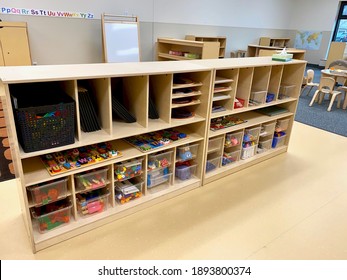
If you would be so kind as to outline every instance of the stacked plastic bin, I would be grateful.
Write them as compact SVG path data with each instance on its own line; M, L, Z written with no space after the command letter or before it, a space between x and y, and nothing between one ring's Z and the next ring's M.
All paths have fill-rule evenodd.
M287 136L286 132L287 128L288 130L290 118L284 118L286 119L281 119L277 120L273 139L272 144L272 148L278 148L284 145L285 145L286 137Z
M93 170L89 171L78 174L75 175L75 182L76 194L77 208L78 212L81 217L87 217L94 214L100 213L107 210L110 192L107 186L108 182L107 178L107 174L108 168L100 168Z
M70 222L71 210L72 206L70 201L67 197L67 178L55 180L49 182L29 187L28 190L30 193L31 198L31 202L34 206L31 209L32 217L37 221L38 229L39 233L44 233L51 230L66 224Z
M144 183L142 176L143 172L143 158L135 159L118 163L115 164L114 168L115 182L114 186L115 190L115 198L116 202L122 205L128 202L136 199L142 196L143 193Z
M193 161L196 157L198 152L199 144L197 143L187 145L181 146L177 148L176 156L175 173L175 180L179 181L177 180L183 181L188 180L194 177L196 173L197 164Z

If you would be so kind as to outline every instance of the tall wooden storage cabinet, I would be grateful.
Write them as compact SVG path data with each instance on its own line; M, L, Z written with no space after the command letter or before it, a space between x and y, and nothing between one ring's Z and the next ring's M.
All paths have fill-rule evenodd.
M6 114L16 174L19 179L18 189L25 222L34 252L40 250L144 208L203 185L231 173L279 154L286 152L288 145L306 62L301 60L295 60L288 62L276 62L267 57L241 58L189 61L144 62L136 63L103 64L20 67L7 67L0 70L0 92L7 102L8 108ZM25 153L18 142L16 126L11 100L13 89L20 84L33 83L38 86L47 82L52 86L61 88L75 101L75 142L69 145ZM121 152L122 156L71 170L51 177L41 160L41 156L52 154L59 156L62 151L69 149L78 149L87 145L97 145L102 142L109 142ZM42 197L33 195L33 187L38 185L50 188L52 179L59 179L65 187L58 199L66 200L70 203L62 210L66 214L51 217L39 216L35 210L43 205ZM89 85L100 113L101 131L84 133L79 122L80 118L78 88L85 83ZM150 133L155 134L164 129L172 129L187 135L182 139L162 146L156 149L142 151L125 141L126 138ZM102 205L102 210L90 215L80 198L86 191L80 183L80 177L86 181L93 175L96 168L103 178L97 203L88 205L93 210ZM137 172L132 184L143 194L128 202L119 200L117 188L122 182L122 176L118 176L119 169L126 170L134 167ZM125 123L116 118L111 106L113 91L127 97L130 112L136 117L136 122ZM226 116L245 119L245 123L214 131L210 130L212 122L217 118ZM286 110L275 116L261 115L257 110L261 108L273 108L278 106ZM275 129L281 125L287 136L277 140L275 146L271 147ZM154 101L159 113L159 119L149 118L150 99ZM184 109L192 114L187 118L175 118L174 109ZM249 150L241 145L247 133L253 137ZM234 108L235 99L244 99L243 108ZM266 102L263 98L267 92L273 92L272 101ZM51 230L47 223L60 222L64 224ZM165 169L156 169L156 163L165 162ZM222 106L226 110L219 112L213 111L214 106ZM189 159L189 165L182 166L182 161ZM51 201L44 200L44 205L50 205ZM230 141L234 138L238 138L238 143Z
M0 22L0 66L17 66L30 65L32 64L31 59L29 43L28 39L27 26L26 22Z

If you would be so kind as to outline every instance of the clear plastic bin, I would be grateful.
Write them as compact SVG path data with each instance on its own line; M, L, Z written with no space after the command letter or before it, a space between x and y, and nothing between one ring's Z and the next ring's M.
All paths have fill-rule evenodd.
M273 140L271 139L270 139L263 141L259 141L257 152L260 153L270 150L272 146L272 142Z
M207 173L211 171L215 170L215 169L220 167L221 159L221 157L215 157L217 158L208 159L206 163L206 173Z
M259 136L260 131L260 127L254 127L256 128L245 129L245 132L243 138L243 142L246 142L257 141L257 140Z
M31 195L32 201L36 206L43 205L53 202L66 197L67 193L67 178L66 178L58 180L47 183L41 184L34 186L28 187L28 191L29 190Z
M253 157L255 154L255 150L256 146L249 146L251 147L242 148L241 155L241 159L247 159Z
M35 207L31 209L32 217L38 221L38 229L40 233L44 233L51 230L67 224L70 222L72 204L68 199L64 199L50 204L39 207Z
M126 180L140 175L142 174L142 163L143 159L141 158L142 159L138 159L125 162L116 163L114 167L115 171L115 180L120 181Z
M91 170L91 171L78 174L75 175L75 179L76 189L79 191L96 189L105 186L107 183L107 174L108 168L101 168L103 169Z
M175 167L175 177L181 180L187 180L195 176L196 172L197 164L193 164L189 166L185 165L180 165Z
M230 153L224 152L223 155L222 162L222 166L224 166L239 161L240 157L240 150L236 150L238 151L228 152Z
M170 151L162 153L159 154L149 155L148 160L148 170L152 170L160 168L163 168L171 165L172 161L173 151Z
M121 204L123 204L140 197L142 196L143 182L135 183L130 182L129 180L119 182L115 182L115 195L116 201L120 203Z
M84 217L103 212L103 211L107 210L108 204L108 198L110 194L109 190L105 188L101 189L99 189L89 192L81 194L77 194L76 196L77 204L77 209L80 215Z
M272 144L272 148L278 148L284 145L285 143L286 136L285 134L280 136L275 136L273 139Z
M243 132L242 131L240 132L226 134L225 138L225 142L224 146L227 147L231 147L238 146L242 141Z
M165 168L157 170L149 171L147 175L147 186L148 188L152 188L158 185L168 182L171 177L172 173L170 171L168 167Z
M287 130L289 125L289 121L290 119L289 118L285 119L277 120L276 126L275 128L275 132L279 132Z
M259 136L261 137L265 137L269 135L273 135L275 129L276 123L277 122L271 122L273 123L262 124Z
M213 138L209 139L208 144L208 153L211 153L216 151L220 151L222 149L223 141L223 137L215 137L217 138Z
M199 145L198 143L196 144L191 144L177 147L177 161L184 161L196 158L198 151Z
M292 97L294 97L294 93L295 93L294 91L296 86L294 85L284 85L284 84L280 86L279 93L279 97L277 98L282 99L284 99Z
M264 104L266 100L267 91L252 91L250 95L250 97L249 101L250 105L257 105Z

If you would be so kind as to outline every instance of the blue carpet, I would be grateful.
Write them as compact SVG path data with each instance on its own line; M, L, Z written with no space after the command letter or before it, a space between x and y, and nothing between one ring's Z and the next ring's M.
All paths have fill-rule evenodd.
M311 91L310 96L306 96L306 90L304 93L299 99L298 106L295 118L296 121L327 131L347 137L347 110L338 109L335 102L330 112L327 111L329 100L323 100L322 104L314 103L310 108L309 104L315 89Z

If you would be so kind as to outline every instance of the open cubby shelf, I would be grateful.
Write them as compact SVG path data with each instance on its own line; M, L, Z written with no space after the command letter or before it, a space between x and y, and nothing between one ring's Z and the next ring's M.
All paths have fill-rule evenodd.
M276 62L267 57L253 58L213 59L173 62L118 63L116 68L110 64L64 65L25 67L7 67L0 70L0 89L1 99L7 107L5 114L12 152L24 218L34 252L70 238L159 202L199 187L286 151L290 141L290 136L306 62L301 60L286 62ZM26 92L30 84L48 96L51 91L58 89L74 101L72 143L58 144L52 140L52 146L27 150L19 123L27 120L18 119L18 110L32 110L11 98L18 88L22 88L23 94L34 98L36 92ZM26 123L30 135L38 143L47 141L40 133L38 137L33 128L41 128L44 136L55 132L58 138L64 130L65 116L59 108L52 111L50 107L47 114L37 113L34 118L35 124ZM100 125L100 130L86 132L82 123L83 101L79 93L81 87L87 88L93 102L96 117ZM94 148L102 155L104 143L108 143L122 155L117 157L106 154L107 160L96 161ZM243 119L243 123L211 131L211 123L233 119ZM84 159L93 162L60 172L58 168L73 163L73 157L80 159L89 147ZM59 164L49 163L56 173L52 176L43 164L41 157L51 154ZM44 122L58 117L64 118L57 124L58 132ZM141 150L138 146L145 136L155 140ZM67 150L75 151L67 160L60 157ZM191 47L199 47L206 42L190 42ZM131 144L125 140L129 137L136 137L136 142ZM121 103L114 106L113 98ZM178 46L183 46L186 42L180 41ZM173 43L168 38L163 43ZM280 109L279 113L273 113L274 109ZM150 114L154 108L157 114ZM261 113L259 109L268 110Z

